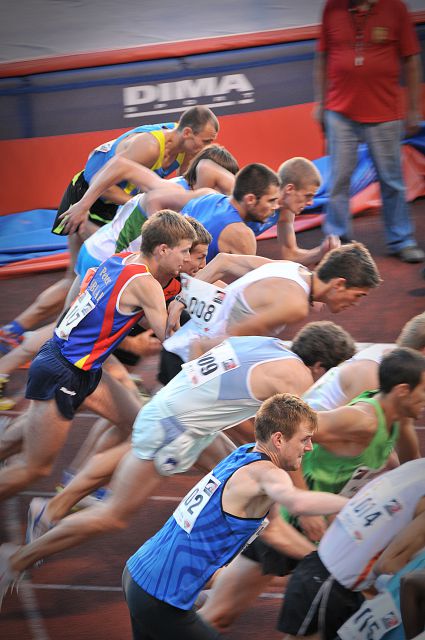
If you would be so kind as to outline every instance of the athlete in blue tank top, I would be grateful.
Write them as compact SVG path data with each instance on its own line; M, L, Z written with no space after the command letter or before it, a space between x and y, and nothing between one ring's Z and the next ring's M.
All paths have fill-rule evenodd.
M126 132L114 140L103 144L96 148L90 155L83 171L85 180L89 183L93 177L115 154L118 145L126 138L132 135L141 133L165 130L171 130L177 127L177 123L173 122L162 123L146 125L142 125ZM169 167L165 168L161 166L157 167L150 167L153 171L163 178L169 175L179 167L181 163L176 159ZM128 183L124 181L118 185L124 189ZM139 191L136 189L131 192L133 195Z
M257 451L252 451L254 444L248 444L237 449L214 468L212 472L202 479L195 489L192 489L159 532L144 544L127 562L127 566L134 581L147 592L159 599L176 607L187 610L192 607L199 592L216 570L229 562L259 528L267 514L260 518L241 518L230 515L222 510L222 493L227 481L237 469L250 463L270 458ZM196 563L192 562L196 556Z
M190 215L202 223L212 236L213 239L209 246L207 258L207 262L213 259L219 252L218 242L221 232L229 225L233 223L244 223L251 228L256 236L275 224L276 223L280 212L275 213L271 216L263 223L252 221L246 222L240 215L237 209L231 204L229 196L218 194L208 194L198 198L194 198L185 204L181 211L185 215Z
M219 463L186 495L161 530L144 544L127 562L123 577L123 584L132 622L134 640L214 640L222 636L194 611L194 604L198 593L216 570L229 562L260 533L269 509L274 502L285 504L294 511L308 513L331 513L339 510L347 501L340 496L321 493L318 503L310 492L296 489L286 471L298 469L304 452L311 448L311 438L317 423L316 415L300 397L287 394L275 394L263 403L256 415L255 424L256 443L241 446Z

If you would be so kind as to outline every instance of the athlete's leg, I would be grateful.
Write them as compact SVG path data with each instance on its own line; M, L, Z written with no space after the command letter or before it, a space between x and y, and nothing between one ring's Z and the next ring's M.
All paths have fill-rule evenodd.
M274 575L262 575L262 565L239 554L230 564L218 573L204 605L198 610L198 614L211 625L220 631L224 631L229 628L236 618L240 616L263 590L264 591L273 579Z
M100 383L94 392L86 398L83 406L90 409L99 415L107 419L111 422L111 426L100 438L95 447L95 452L103 451L124 441L129 437L135 419L142 405L140 401L136 396L108 374L105 370Z
M60 414L57 408L55 399L44 401L31 401L29 408L26 413L23 455L22 459L0 470L0 500L10 497L23 489L39 478L48 476L51 472L52 466L57 454L65 442L71 422Z
M25 330L33 329L38 324L51 318L58 315L64 306L65 299L71 284L70 278L65 277L52 285L42 292L30 306L17 316L16 321L23 326Z
M68 237L68 246L70 254L70 261L65 274L63 278L49 287L38 295L36 299L27 309L17 316L15 320L26 330L32 329L33 327L49 318L56 316L62 311L69 291L75 278L74 269L77 255L82 243L82 241L78 234L73 234Z
M20 452L22 448L24 429L27 419L25 412L10 423L2 433L0 439L0 462Z
M84 497L94 490L102 486L109 481L122 458L131 448L131 443L128 441L92 456L69 483L65 486L63 490L51 499L48 503L45 510L45 519L52 523L56 523L70 513L73 507Z
M238 446L252 442L255 440L254 431L254 419L249 419L242 422L228 430L228 435L233 442Z
M236 448L232 441L223 433L219 432L213 442L205 449L201 453L195 465L197 469L198 469L204 473L208 473L210 471L222 460L226 457Z
M127 525L131 517L152 493L163 479L156 470L153 462L139 459L130 451L121 462L112 481L112 494L105 502L68 516L60 521L58 525L40 537L31 544L21 547L11 558L10 568L14 571L22 572L39 560L46 558L58 552L75 546L99 534L124 529Z
M279 514L278 507L274 505L269 514L269 523L258 540L253 546L247 548L247 553L240 554L227 566L218 573L208 594L205 602L198 612L202 616L211 624L219 630L226 630L252 603L259 594L267 588L277 575L281 576L289 574L294 566L294 561L289 558L300 559L315 549L314 545L287 523L282 521ZM263 546L260 541L264 542L273 548ZM263 548L267 552L264 556ZM281 553L275 553L273 549Z
M103 372L107 371L109 375L122 384L131 391L137 396L138 392L137 386L131 377L126 367L120 362L116 356L112 354L108 358L105 362L103 366Z
M98 440L110 427L110 422L104 418L99 418L90 429L88 434L73 459L69 464L67 468L68 471L75 474L82 468L93 454L94 449Z
M16 348L5 355L0 360L0 370L1 374L10 374L24 364L33 359L40 348L52 335L55 323L51 323L32 332L24 338L23 342Z
M80 290L81 284L81 279L77 274L77 277L74 273L74 278L66 296L63 307L64 310L69 308L78 295Z

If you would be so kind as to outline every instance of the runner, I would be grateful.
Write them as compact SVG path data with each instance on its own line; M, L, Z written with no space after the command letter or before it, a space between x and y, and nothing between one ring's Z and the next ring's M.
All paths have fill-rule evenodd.
M30 366L26 395L32 401L26 414L28 428L24 434L24 458L0 470L0 499L4 499L18 492L38 478L49 475L56 455L64 443L76 410L93 393L87 404L103 417L107 417L115 426L104 436L105 446L123 439L128 435L139 407L135 398L107 374L99 386L102 370L102 363L136 323L145 318L160 340L164 339L167 313L164 298L175 294L179 287L174 278L182 269L196 235L189 222L182 215L169 211L163 211L153 216L145 230L140 253L114 256L100 266L87 284L86 288L58 323L53 338L44 345Z
M306 342L315 345L318 361L308 368L296 354L286 349L280 340L263 337L245 337L231 338L197 360L193 361L146 405L138 415L133 430L132 447L120 464L112 480L112 495L103 503L61 520L57 526L50 530L52 513L56 510L57 518L67 515L75 502L92 489L93 479L103 483L114 470L116 463L122 456L125 445L115 448L116 458L111 451L92 459L92 465L85 477L78 477L59 495L49 502L35 498L30 507L28 540L36 540L22 548L22 557L29 566L39 559L73 546L101 532L123 529L131 517L162 481L164 476L185 472L198 460L203 469L210 469L230 451L227 439L220 437L218 450L214 455L206 449L216 438L218 433L255 414L264 399L283 391L300 394L311 384L313 372L335 344L335 335L341 344L335 352L341 359L351 348L351 341L346 342L346 333L335 325L330 332L328 324L311 323L308 331L304 331L299 343L304 350Z
M405 549L409 533L409 524L417 518L423 529L425 506L425 458L405 463L405 464L366 484L348 503L330 526L319 545L318 550L300 562L289 582L277 628L291 637L323 638L327 640L333 640L342 624L357 610L364 600L362 593L373 585L377 576L374 570L374 564L381 553L395 538L397 534L402 533Z
M204 501L195 497L193 510L188 495L161 531L134 555L128 564L128 574L124 579L127 599L133 599L131 581L135 580L155 598L159 611L149 613L150 624L157 624L157 612L162 618L164 606L172 616L163 619L163 632L152 637L170 638L172 622L172 636L176 638L215 637L219 635L198 619L192 608L197 593L216 569L229 561L256 532L263 522L272 503L278 501L297 513L336 513L346 502L345 498L322 493L312 494L295 489L289 477L283 469L295 469L300 465L303 453L311 447L311 439L316 427L315 413L301 400L288 394L277 394L263 404L256 417L256 443L241 447L224 460L205 478L198 484L196 492L209 497ZM3 593L23 569L14 566L15 562L9 546L2 548L2 570L1 589ZM146 563L142 558L149 549L153 551L157 559L161 559L162 568L153 567L152 574L161 590L152 590L152 584L141 582L140 563L144 564L147 571L153 557ZM203 550L194 564L190 557L199 544ZM202 531L206 525L209 531L208 540L203 539ZM174 562L163 564L163 558L171 554ZM172 542L173 538L181 550L177 556ZM182 569L185 575L182 585L179 578ZM135 637L142 637L133 626ZM132 616L140 616L133 609L131 604ZM157 544L162 548L158 554ZM182 632L180 623L185 623ZM168 605L160 604L163 599Z
M193 157L203 148L213 142L219 130L218 120L209 108L202 106L197 106L184 111L178 123L166 123L141 126L126 132L116 139L103 144L92 151L84 169L75 175L64 194L51 232L58 234L69 234L68 241L71 258L65 277L42 293L29 308L20 314L11 322L0 329L0 352L6 353L20 343L25 332L59 313L63 307L66 296L74 278L74 267L82 242L98 228L114 218L118 206L125 203L138 192L138 188L126 180L112 185L100 194L103 196L93 203L89 212L85 210L68 213L69 207L83 197L96 173L107 163L109 159L118 155L133 161L164 178L180 168L184 171Z

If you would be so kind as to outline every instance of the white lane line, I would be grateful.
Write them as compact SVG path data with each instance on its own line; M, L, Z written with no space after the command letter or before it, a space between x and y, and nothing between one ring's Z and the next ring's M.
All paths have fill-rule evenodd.
M66 590L75 591L98 592L109 592L113 593L122 591L122 586L116 587L111 586L93 585L55 584L51 583L41 584L34 584L33 582L32 587L35 590ZM283 593L264 592L260 594L259 598L270 599L283 599L284 595Z
M82 591L105 592L121 592L123 587L114 587L95 585L82 585L60 584L34 584L33 582L32 587L36 590L59 590Z
M30 631L33 640L50 640L41 615L30 579L24 577L20 582L17 592L23 610L23 614L27 621ZM6 528L9 540L18 543L21 539L20 515L17 498L12 498L5 502L6 520Z
M29 491L24 491L20 492L19 496L34 497L43 497L48 498L56 496L57 494L56 492L48 491L31 491L27 490ZM184 496L162 496L152 496L148 497L148 500L161 501L165 501L180 502Z

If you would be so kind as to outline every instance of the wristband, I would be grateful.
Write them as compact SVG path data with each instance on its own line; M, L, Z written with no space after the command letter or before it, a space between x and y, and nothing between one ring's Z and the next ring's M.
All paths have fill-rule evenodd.
M183 296L181 294L177 294L173 299L180 303L185 307L183 308L187 308L187 306Z

